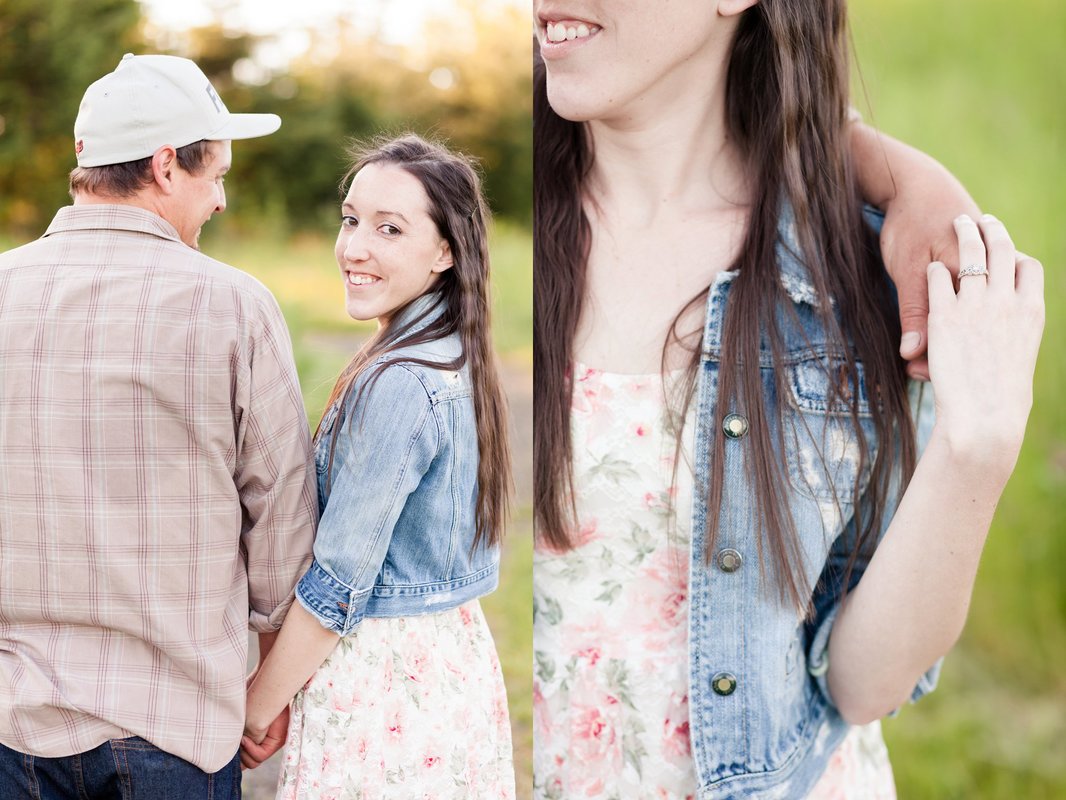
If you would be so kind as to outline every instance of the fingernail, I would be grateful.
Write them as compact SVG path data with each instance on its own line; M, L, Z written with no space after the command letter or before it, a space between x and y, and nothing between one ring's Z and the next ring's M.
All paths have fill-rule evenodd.
M994 222L998 219L993 215L987 213L981 216L982 221L987 222Z
M966 214L962 214L955 219L955 223L973 222L970 216Z
M922 338L918 332L911 331L903 334L900 347L901 353L907 353L911 352L919 346Z

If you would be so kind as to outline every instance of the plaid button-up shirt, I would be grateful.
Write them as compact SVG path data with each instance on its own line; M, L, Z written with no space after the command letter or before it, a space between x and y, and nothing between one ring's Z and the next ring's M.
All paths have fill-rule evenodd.
M309 564L317 509L309 436L288 333L275 299L259 282L184 245L172 225L146 210L120 205L77 205L60 210L43 238L0 256L0 742L18 751L57 757L89 750L108 739L138 735L210 772L234 757L243 727L248 630L275 631L291 601L293 587Z

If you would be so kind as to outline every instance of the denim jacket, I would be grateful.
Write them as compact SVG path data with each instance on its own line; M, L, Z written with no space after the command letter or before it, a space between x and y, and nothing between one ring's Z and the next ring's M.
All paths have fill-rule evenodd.
M406 363L382 367L382 363L402 355L437 362L451 361L462 352L458 334L433 342L405 347L380 358L359 377L343 408L337 402L326 411L314 446L321 517L315 542L313 564L297 585L296 597L327 628L345 636L365 617L397 617L449 610L495 589L498 578L498 549L480 545L473 551L479 455L470 377L465 366L457 372ZM402 313L411 320L431 306L438 295L425 295ZM338 425L331 475L327 482L331 435ZM423 326L440 313L438 309L416 325ZM358 392L369 381L369 391Z
M790 398L783 406L781 416L790 486L786 494L805 556L806 578L814 588L813 619L803 620L794 609L784 607L760 573L753 494L744 465L747 424L744 407L718 408L717 393L723 315L735 272L721 274L709 293L698 384L695 442L695 481L690 572L690 733L702 800L758 797L800 800L812 789L849 727L834 707L826 683L828 639L839 605L840 574L856 533L852 489L857 472L857 447L850 414L828 408L829 381L838 374L839 346L830 344L814 308L815 295L800 253L790 211L782 213L777 250L781 279L797 315L779 313ZM727 429L724 448L724 498L718 538L709 563L704 557L707 532L708 453L718 425ZM932 430L932 392L912 384L909 391L921 448ZM858 394L860 419L874 457L877 445L860 363ZM762 350L761 361L767 404L775 400L769 349ZM939 663L925 674L913 691L912 702L935 686ZM883 517L882 536L900 499L897 482ZM884 219L879 213L867 211L867 222L878 231ZM866 563L856 564L851 585L859 580Z

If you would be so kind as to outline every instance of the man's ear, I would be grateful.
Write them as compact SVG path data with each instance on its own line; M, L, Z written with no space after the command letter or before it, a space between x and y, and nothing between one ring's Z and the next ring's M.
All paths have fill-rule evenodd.
M446 240L442 240L439 255L431 271L437 273L442 273L453 266L453 255L449 244Z
M717 11L720 16L736 16L756 5L760 0L718 0L717 7Z
M175 191L174 173L178 166L177 160L176 149L169 145L164 145L153 153L151 162L153 179L156 184L163 193L169 195Z

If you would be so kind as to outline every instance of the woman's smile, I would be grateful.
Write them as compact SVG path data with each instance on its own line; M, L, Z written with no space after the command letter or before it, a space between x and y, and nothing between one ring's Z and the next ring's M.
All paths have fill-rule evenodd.
M584 46L602 30L601 26L592 21L576 18L554 17L550 18L541 16L538 20L538 34L542 57L549 60L563 57L577 48Z
M348 271L346 280L347 286L358 289L359 288L374 285L380 283L382 279L378 276L363 272Z

